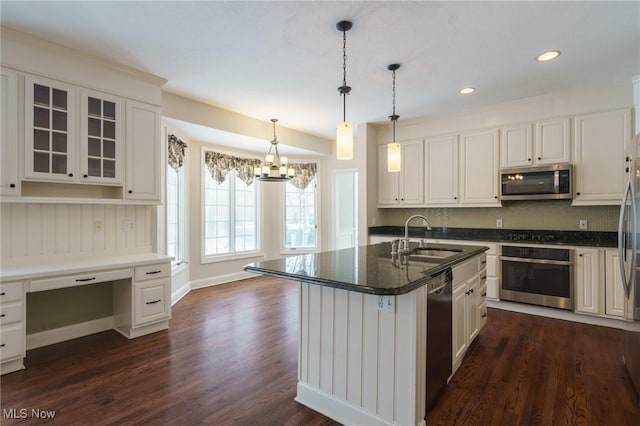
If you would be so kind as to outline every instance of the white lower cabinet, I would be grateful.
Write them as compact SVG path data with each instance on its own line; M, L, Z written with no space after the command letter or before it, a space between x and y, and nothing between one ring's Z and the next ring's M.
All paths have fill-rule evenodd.
M170 280L155 280L134 285L134 319L133 323L134 327L169 319L170 317Z
M4 374L19 370L24 368L23 359L26 353L25 340L25 306L24 287L23 282L13 282L0 284L0 374Z
M484 281L486 255L482 255L453 268L453 283L452 296L453 302L452 311L453 319L452 326L453 354L452 365L454 374L459 366L470 344L477 336L481 328L486 322L486 301L482 294L483 289L487 290Z
M625 296L619 265L619 255L617 249L605 249L605 314L609 316L613 316L622 318L624 315L624 308Z
M585 314L602 315L602 301L604 297L602 283L604 282L602 250L598 249L581 248L576 249L575 288L575 312Z

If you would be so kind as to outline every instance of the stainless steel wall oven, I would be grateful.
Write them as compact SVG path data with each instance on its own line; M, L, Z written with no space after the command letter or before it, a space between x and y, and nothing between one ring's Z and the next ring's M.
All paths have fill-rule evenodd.
M574 250L538 247L514 246L503 245L501 249L500 263L501 271L500 299L565 309L573 311L574 303Z

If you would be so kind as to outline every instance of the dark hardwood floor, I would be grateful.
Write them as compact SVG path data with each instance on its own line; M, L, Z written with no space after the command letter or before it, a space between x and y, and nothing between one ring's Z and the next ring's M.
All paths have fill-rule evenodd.
M131 340L110 331L27 352L26 369L0 378L1 424L110 424L329 425L337 423L295 402L297 367L297 283L280 279L259 277L194 291L173 307L170 330ZM489 311L489 321L472 347L436 408L427 419L428 425L502 425L537 424L640 425L640 412L630 383L620 359L622 333L617 330L494 310ZM52 421L32 417L32 409L56 411ZM27 419L10 419L11 408L19 417L21 409L27 409Z

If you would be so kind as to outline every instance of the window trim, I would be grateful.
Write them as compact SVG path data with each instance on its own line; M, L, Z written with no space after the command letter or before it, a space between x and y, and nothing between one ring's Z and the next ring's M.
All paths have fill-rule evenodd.
M178 182L178 205L182 207L178 209L178 226L177 233L183 238L180 238L181 242L178 249L179 255L171 262L172 272L173 273L180 269L184 269L188 263L188 219L187 209L188 197L186 189L186 184L188 177L188 156L185 156L183 164L180 168L181 175ZM168 255L168 231L167 227L168 219L168 202L165 202L164 210L165 220L165 251ZM165 197L167 197L167 184L165 179ZM167 163L167 172L170 167ZM182 191L180 191L180 185L182 185Z
M262 223L261 194L260 185L254 180L256 196L256 250L209 255L207 256L205 250L206 241L205 234L206 225L205 208L205 181L208 171L205 162L205 151L214 151L229 155L247 158L258 158L258 156L224 150L216 146L201 146L200 171L200 208L201 212L200 229L200 244L201 264L205 264L250 258L260 257L264 256L262 245ZM235 214L229 216L233 218L230 231L235 237ZM235 210L235 182L233 182L234 189L230 203Z
M321 162L317 159L290 159L290 161L294 163L315 163L317 168L314 179L316 187L315 190L314 205L316 221L316 244L314 248L286 248L286 184L282 186L280 192L282 199L281 205L282 207L282 214L280 220L280 255L291 255L315 253L321 251L321 219L320 215L321 185L320 177L322 172L321 167Z

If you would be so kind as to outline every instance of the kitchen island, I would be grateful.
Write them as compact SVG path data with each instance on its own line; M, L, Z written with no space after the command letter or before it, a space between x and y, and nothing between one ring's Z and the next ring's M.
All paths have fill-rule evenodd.
M439 244L418 247L417 243L410 244L405 253L396 253L397 248L389 242L367 246L295 256L250 264L245 267L246 271L299 281L299 349L297 401L344 424L386 424L425 425L426 400L427 328L427 289L434 278L452 268L455 283L457 269L478 282L486 247ZM469 312L467 308L460 317L465 319ZM454 311L454 335L456 331L456 315Z

